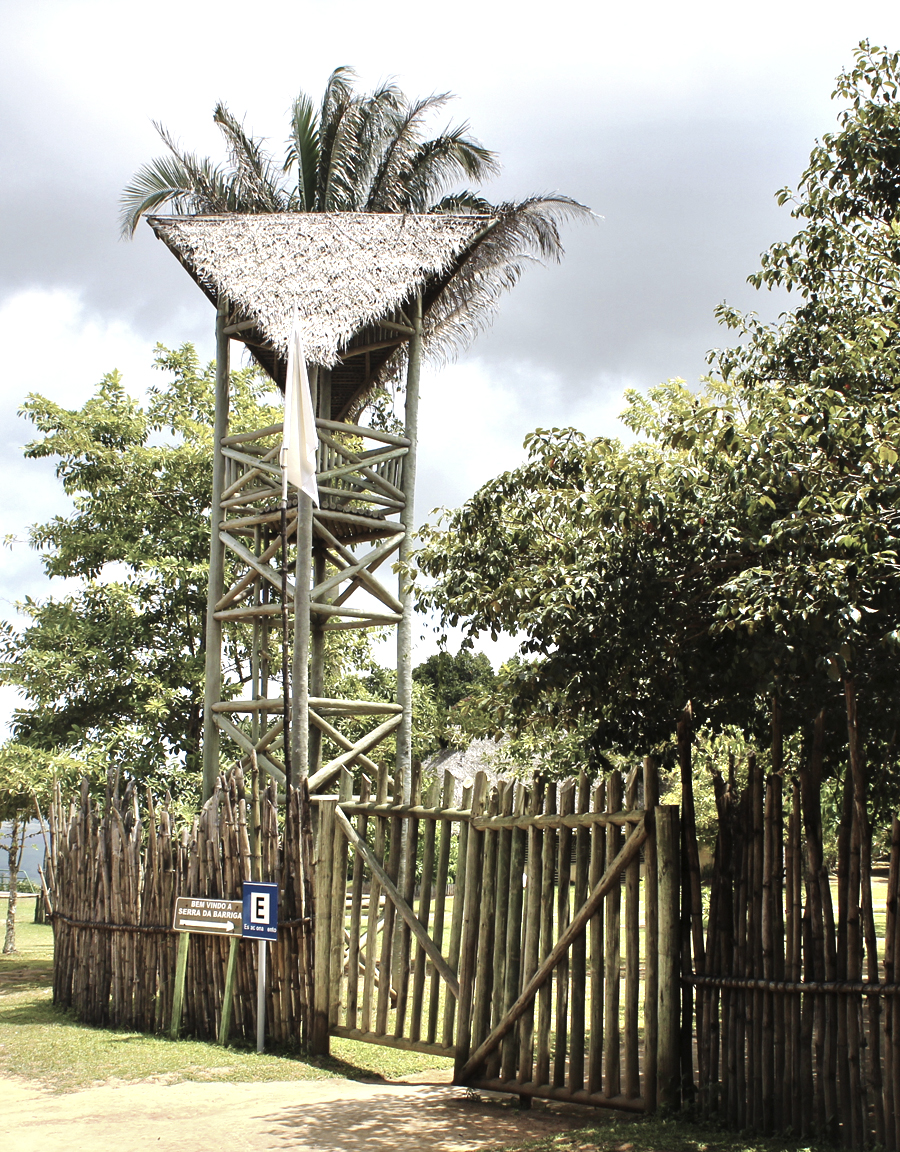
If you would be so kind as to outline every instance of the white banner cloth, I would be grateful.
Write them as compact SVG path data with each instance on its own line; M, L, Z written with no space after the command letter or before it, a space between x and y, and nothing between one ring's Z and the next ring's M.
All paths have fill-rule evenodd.
M310 497L318 507L319 499L316 477L316 458L318 439L310 392L305 353L296 310L295 311L288 351L282 457L282 466L286 471L288 481Z

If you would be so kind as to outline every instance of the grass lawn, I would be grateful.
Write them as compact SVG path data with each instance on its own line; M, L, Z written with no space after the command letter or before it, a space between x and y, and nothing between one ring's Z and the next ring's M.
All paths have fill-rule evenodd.
M140 1033L95 1028L83 1025L52 1005L52 928L31 923L34 902L22 899L17 910L17 953L0 956L0 1075L19 1076L56 1091L71 1091L106 1081L156 1078L165 1082L217 1080L231 1082L304 1080L340 1076L358 1079L399 1078L434 1066L438 1061L433 1057L332 1038L332 1057L311 1061L289 1052L257 1053L251 1050L183 1039L176 1041ZM0 902L0 930L5 923L6 900Z
M815 1145L782 1139L758 1139L747 1135L728 1132L693 1122L687 1116L665 1120L654 1118L619 1119L601 1117L585 1127L540 1140L502 1146L503 1152L801 1152L805 1149L816 1149Z

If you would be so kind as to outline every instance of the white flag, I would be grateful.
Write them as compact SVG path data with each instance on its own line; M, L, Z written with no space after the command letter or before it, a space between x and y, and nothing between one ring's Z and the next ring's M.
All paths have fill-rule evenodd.
M316 458L318 439L312 405L304 350L296 308L288 348L282 459L288 481L310 497L317 506L319 499L316 478Z

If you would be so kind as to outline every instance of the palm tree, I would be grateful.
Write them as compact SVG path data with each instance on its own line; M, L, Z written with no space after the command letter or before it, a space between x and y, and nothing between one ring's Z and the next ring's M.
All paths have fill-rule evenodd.
M182 150L163 126L155 125L170 153L140 168L122 196L122 231L131 236L142 216L168 203L178 212L201 213L244 212L255 213L309 211L421 212L437 210L483 210L488 205L466 191L438 202L440 193L461 179L480 181L498 171L495 155L469 136L467 124L452 126L430 140L423 131L427 118L448 103L449 93L411 101L392 83L384 84L369 95L358 94L353 87L354 71L342 66L331 74L319 110L304 93L293 102L285 161L280 165L220 101L212 117L225 137L229 155L227 168Z
M591 217L587 207L564 195L535 196L515 203L491 204L475 192L463 188L446 195L447 189L466 180L476 183L498 172L497 156L468 135L468 124L452 126L430 140L424 135L425 121L451 99L448 93L411 101L392 83L383 84L368 96L355 92L353 69L340 66L331 74L319 110L304 93L293 102L286 156L280 165L220 102L213 116L229 147L226 167L182 150L163 126L155 125L170 153L140 168L122 194L122 234L132 236L141 218L168 203L176 212L194 214L355 211L400 213L451 212L489 215L492 222L439 299L428 320L431 350L449 352L462 345L487 322L500 295L517 281L526 263L533 258L559 260L562 254L558 223L567 218Z

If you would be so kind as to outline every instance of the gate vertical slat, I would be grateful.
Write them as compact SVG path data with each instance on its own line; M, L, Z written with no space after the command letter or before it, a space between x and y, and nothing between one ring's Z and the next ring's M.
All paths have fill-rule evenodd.
M464 920L469 835L471 830L468 821L461 821L458 842L457 862L448 956L451 967L460 972L461 945ZM458 1005L451 996L446 996L443 1017L443 1045L448 1048L454 1043L454 1023L458 1021ZM461 811L470 811L473 805L474 787L472 781L467 781L463 788L461 804ZM432 1004L439 994L432 985ZM451 828L447 824L447 835L451 834ZM435 972L435 982L440 979Z
M620 1007L620 927L621 889L617 884L606 898L605 994L604 1053L604 1079L606 1096L618 1096L621 1088L619 1011ZM608 781L607 810L614 813L622 808L622 781L618 773L613 773ZM622 833L618 827L612 825L607 828L606 859L607 868L611 865L622 846Z
M339 1021L341 1000L345 934L345 920L348 850L347 841L344 835L335 832L333 849L331 920L332 924L330 965L329 1026L335 1026ZM351 772L345 766L340 772L338 802L351 799L353 782Z
M476 969L479 920L479 900L481 895L483 834L470 825L467 846L465 883L459 972L460 994L457 1011L455 1076L457 1076L468 1058L471 1047L471 1039L474 981ZM484 771L476 773L471 810L473 817L481 814L485 805L487 780Z
M590 973L591 995L590 1020L590 1047L588 1069L588 1090L592 1093L600 1093L603 1086L602 1075L604 998L604 987L605 901L601 903L590 924ZM593 825L591 833L589 883L591 891L597 886L604 872L606 856L606 827L599 823ZM592 811L602 812L606 805L606 783L601 780L594 789L592 797Z
M554 868L555 864L557 832L547 827L543 842L541 895L540 956L542 963L553 948ZM550 1066L550 1040L552 1016L552 982L548 979L538 993L538 1020L536 1041L537 1051L533 1080L538 1086L549 1082ZM548 785L544 813L551 816L557 812L557 784L551 781Z
M658 929L659 923L657 846L655 828L644 846L644 914L645 932L644 985L645 989L644 1006L643 1095L648 1112L655 1109L657 1094L658 993ZM659 785L658 770L655 758L647 755L644 761L644 809L651 821L659 800Z
M569 995L570 959L568 953L560 962L556 969L555 1021L556 1025L553 1066L553 1088L565 1087L569 1030ZM557 913L556 936L560 938L570 922L571 853L572 833L570 828L561 826L558 837L557 872ZM567 781L561 790L559 810L562 815L569 815L575 811L576 789L575 781Z
M584 1087L585 1021L586 1012L587 937L586 932L572 945L572 987L571 1034L568 1083L571 1091L581 1091ZM590 830L582 826L577 829L575 835L575 859L574 906L579 909L587 899L590 860ZM580 813L588 812L590 804L590 789L586 772L581 770L578 780L576 811Z
M395 1028L394 1033L397 1038L403 1036L405 1027L408 1004L411 932L406 920L395 918L397 938L394 943L392 961L395 974L394 982L397 994ZM416 870L418 857L419 821L413 818L396 821L401 856L397 876L403 880L402 895L408 906L412 908L415 896ZM414 760L411 770L411 797L414 805L421 805L421 761ZM402 794L398 780L395 786L395 804Z
M625 1007L624 1030L624 1093L627 1097L636 1098L640 1096L639 1058L639 1023L640 965L639 961L640 939L639 905L640 897L640 857L636 856L626 869L625 896ZM636 766L629 775L625 801L625 810L634 810L637 804L638 770Z
M425 821L423 855L418 917L427 930L430 922L431 910L432 884L434 876L437 824L436 820L430 819ZM418 1041L421 1036L424 992L426 975L426 958L424 950L421 945L417 945L415 951L412 1006L410 1024L410 1038ZM440 799L440 782L436 777L429 788L426 803L432 810L438 808ZM411 869L415 875L415 866Z
M393 984L393 974L395 907L387 897L384 903L381 946L379 957L379 982L376 1013L376 1031L383 1036L388 1031L390 1010L396 994ZM386 846L387 864L386 871L391 881L396 885L401 862L402 838L402 822L399 817L391 817L385 821L389 831L388 842ZM395 799L398 793L396 779L393 792Z
M471 1045L476 1049L490 1031L495 951L497 896L497 870L500 839L503 834L500 830L486 830L482 834L482 886L479 901L477 947L478 962L473 971L475 985L471 1035ZM489 817L498 816L500 808L500 795L497 787L491 787L487 811Z
M495 925L495 944L493 952L493 964L490 1027L495 1025L503 1013L503 1005L507 956L506 934L510 895L511 875L510 871L513 833L512 829L506 828L497 832L495 899L493 918ZM512 783L500 781L498 785L500 793L499 816L512 816L515 797L515 789ZM495 1052L487 1065L487 1076L491 1078L499 1074L500 1052ZM488 900L486 893L482 899Z
M544 831L532 824L528 831L528 843L526 873L526 890L525 935L523 949L523 986L529 981L538 967L540 952L541 888L541 863ZM533 1002L526 1011L520 1022L520 1038L518 1078L520 1083L530 1083L533 1077L535 1010ZM538 816L543 810L545 783L540 776L533 781L528 808L529 815Z
M351 886L351 903L347 971L348 986L347 992L346 1022L348 1027L353 1029L357 1028L360 972L360 941L362 922L362 904L364 877L364 868L362 856L356 852L354 859ZM366 839L368 823L368 815L363 812L357 816L357 831L362 841ZM360 785L360 803L368 803L371 783L368 778L363 774Z
M371 1032L376 998L376 987L383 982L377 979L377 971L379 951L378 944L378 934L379 912L381 897L381 884L373 874L370 878L370 886L366 941L366 967L364 983L362 1019L362 1031ZM384 863L386 819L376 815L375 819L374 842L373 853L380 865ZM376 804L386 804L388 784L388 772L386 764L379 767L376 788Z
M521 988L523 887L522 881L525 858L525 833L523 829L513 828L512 836L510 869L511 885L508 902L506 927L504 984L501 1001L503 1015L509 1010L518 998ZM501 1046L501 1079L507 1082L515 1079L519 1032L518 1024L504 1040ZM521 816L525 814L526 800L526 791L521 783L516 783L515 790L514 815Z

